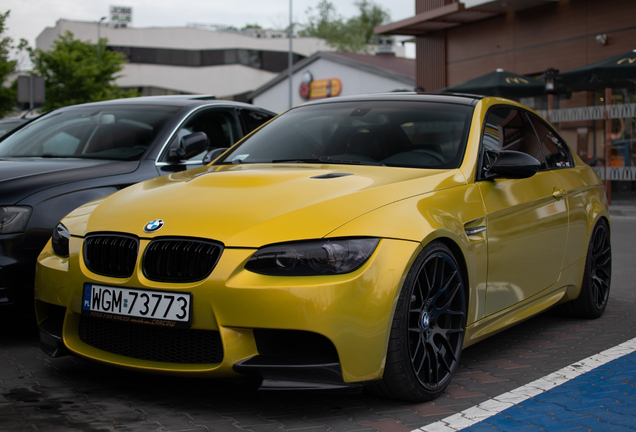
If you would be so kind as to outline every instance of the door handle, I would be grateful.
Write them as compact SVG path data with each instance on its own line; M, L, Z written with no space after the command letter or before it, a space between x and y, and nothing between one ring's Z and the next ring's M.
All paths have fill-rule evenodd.
M565 189L555 188L557 187L555 187L552 194L555 199L559 200L567 195Z

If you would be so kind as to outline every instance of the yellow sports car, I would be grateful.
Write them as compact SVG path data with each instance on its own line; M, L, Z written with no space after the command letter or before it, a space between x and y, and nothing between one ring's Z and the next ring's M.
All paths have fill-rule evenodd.
M259 376L262 389L339 389L355 391L366 387L389 397L420 402L434 398L449 384L464 348L554 306L569 315L594 318L604 313L610 291L611 261L609 214L604 191L598 176L575 155L550 125L523 106L502 98L398 93L329 99L296 107L270 121L207 166L143 182L78 208L60 222L38 260L36 279L36 309L43 350L54 357L69 353L111 365L148 372L202 377Z

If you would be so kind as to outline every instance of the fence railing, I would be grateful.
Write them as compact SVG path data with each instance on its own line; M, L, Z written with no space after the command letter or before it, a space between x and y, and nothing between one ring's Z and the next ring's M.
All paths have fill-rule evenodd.
M549 115L551 123L570 122L594 120L604 120L605 105L593 106L574 108L567 108L551 110ZM631 104L617 104L611 105L609 116L611 118L632 118L636 117L636 103ZM546 119L547 114L547 110L539 110L538 113Z
M609 181L632 181L636 180L636 167L617 167L613 166L607 168L609 175ZM605 180L605 175L606 167L600 166L596 166L591 168L593 168L599 176L601 180Z

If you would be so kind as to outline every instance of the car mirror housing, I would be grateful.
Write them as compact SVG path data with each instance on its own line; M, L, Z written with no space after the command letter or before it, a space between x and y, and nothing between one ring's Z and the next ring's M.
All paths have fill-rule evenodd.
M521 179L531 177L538 172L541 164L536 158L525 153L510 150L500 152L495 161L485 174L485 179L503 178L514 179Z
M219 157L222 154L230 148L227 147L222 147L224 148L219 148L213 149L208 152L203 159L203 164L207 164L213 161Z
M185 136L181 139L179 147L170 150L169 157L171 161L178 161L191 158L191 157L208 149L209 145L209 137L203 132L196 132Z

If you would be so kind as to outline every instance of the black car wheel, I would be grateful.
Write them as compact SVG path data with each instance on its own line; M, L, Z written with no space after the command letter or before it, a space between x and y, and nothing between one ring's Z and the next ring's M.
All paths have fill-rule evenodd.
M581 287L581 291L578 298L558 306L557 311L563 315L573 317L594 319L600 317L606 308L609 297L611 281L611 248L609 227L605 221L601 220L597 223L591 236L586 259L584 274Z
M388 349L386 365L383 380L372 388L375 392L387 397L411 401L425 401L433 399L443 392L458 367L464 336L467 306L465 285L461 271L453 254L443 243L435 241L426 246L415 261L405 281L395 312Z

